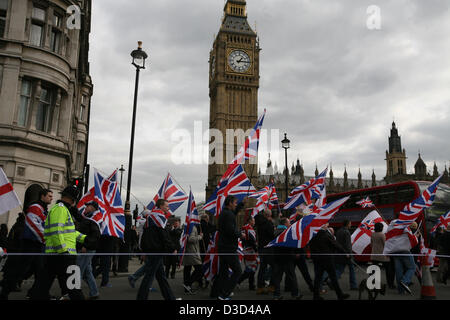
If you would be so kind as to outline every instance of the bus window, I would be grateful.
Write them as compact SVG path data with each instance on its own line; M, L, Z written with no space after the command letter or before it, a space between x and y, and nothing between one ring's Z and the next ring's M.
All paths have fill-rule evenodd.
M415 190L413 186L409 185L401 185L397 187L397 201L400 202L404 202L408 203L415 199Z
M396 190L392 188L387 189L379 190L379 205L391 204L396 202Z

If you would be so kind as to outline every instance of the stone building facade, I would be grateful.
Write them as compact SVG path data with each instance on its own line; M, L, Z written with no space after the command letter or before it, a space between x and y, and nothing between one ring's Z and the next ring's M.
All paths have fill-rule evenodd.
M36 200L38 191L42 188L48 188L54 191L55 199L61 190L75 178L83 176L87 158L90 104L93 86L89 71L88 55L91 12L91 0L72 1L64 0L45 1L41 0L0 0L0 164L13 186L24 207L30 202ZM14 224L19 208L0 217L0 223Z

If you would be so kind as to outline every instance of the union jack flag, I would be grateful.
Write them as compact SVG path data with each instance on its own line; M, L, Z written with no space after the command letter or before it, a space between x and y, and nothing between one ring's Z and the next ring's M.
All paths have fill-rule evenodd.
M368 196L365 198L364 198L361 200L355 203L361 206L363 208L374 207L374 204L373 203Z
M337 200L322 207L293 224L275 239L269 243L266 247L279 246L298 248L304 248L308 243L322 227L325 224L337 213L342 205L348 200L350 196Z
M169 172L158 192L153 199L147 206L147 209L151 210L155 207L157 199L166 199L169 203L169 210L172 215L188 198L186 194L178 184L176 184L173 178Z
M371 236L374 230L376 223L382 223L385 230L387 230L387 225L379 214L375 209L366 216L358 227L353 233L351 237L352 249L356 254L362 254L366 248L370 245L371 240Z
M222 177L221 183L219 184L214 192L205 204L203 208L207 211L214 213L215 211L215 216L218 217L222 211L225 199L228 195L234 195L238 200L238 202L242 201L250 192L256 192L255 188L253 187L244 170L242 165L237 165L229 174L227 177Z
M425 189L421 195L410 203L406 205L400 213L399 212L398 220L403 221L408 221L411 223L419 216L423 209L430 207L433 203L439 182L442 177L442 174L429 186Z
M193 228L200 225L200 221L198 212L192 191L190 191L188 202L187 210L184 227L182 235L180 239L180 243L181 247L180 251L181 255L179 264L181 265L185 251L187 240L189 236L192 232Z
M438 229L436 228L442 227L447 228L450 223L450 211L449 211L445 214L440 216L437 223L436 224L431 230L430 232L433 233Z
M116 177L114 179L110 180L104 177L96 170L94 170L95 198L94 199L98 204L103 218L103 222L101 226L101 234L124 239L125 219L124 210L122 206L122 202Z
M272 210L276 205L279 209L279 202L278 197L276 191L275 185L273 183L270 185L271 189L271 193L269 198L268 209Z
M155 207L154 209L149 212L147 211L145 216L146 220L145 228L147 228L151 226L151 225L155 225L160 228L165 228L169 217L170 217L170 213L166 213L160 209Z
M267 186L262 189L248 196L251 198L257 198L257 202L255 207L253 209L252 213L252 217L255 217L257 213L264 210L267 208L271 193L271 186Z
M301 204L301 203L305 203L310 204L312 199L318 199L322 198L322 195L325 189L325 181L328 168L327 168L316 177L312 179L308 182L293 189L289 195L287 202L284 207L284 209L289 209L294 208Z
M219 260L217 244L218 242L218 233L217 230L211 238L203 264L203 272L206 280L210 281L217 275L219 267Z
M264 108L264 113L260 117L257 122L255 126L251 131L244 144L239 151L231 163L232 164L241 164L248 160L252 158L257 157L259 144L260 133L263 123L266 111Z
M94 186L85 194L83 196L80 200L77 205L77 208L80 214L85 218L94 221L102 231L101 226L104 218L103 213L102 211L98 210L92 213L88 216L86 215L85 211L86 207L86 203L93 201L95 201L95 186ZM117 175L117 168L107 179L111 181L116 181Z

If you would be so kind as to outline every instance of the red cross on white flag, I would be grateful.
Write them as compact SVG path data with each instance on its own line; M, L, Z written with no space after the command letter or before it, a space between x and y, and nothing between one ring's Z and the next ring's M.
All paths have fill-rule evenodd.
M5 213L12 209L16 208L17 207L21 204L15 192L14 191L12 186L5 174L2 168L0 168L0 215Z

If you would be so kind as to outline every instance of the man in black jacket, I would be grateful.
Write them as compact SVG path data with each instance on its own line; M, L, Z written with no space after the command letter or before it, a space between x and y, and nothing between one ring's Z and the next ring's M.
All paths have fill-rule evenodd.
M92 264L92 258L96 251L98 241L100 237L100 229L97 223L91 219L92 215L99 209L97 202L93 201L87 203L83 216L83 220L80 221L77 228L79 232L86 235L85 243L81 244L77 243L77 251L83 254L77 255L77 264L80 268L80 276L87 282L89 289L89 300L94 300L99 298L99 292L93 275ZM88 254L90 255L83 255Z
M238 247L238 241L242 234L237 228L236 219L236 215L240 208L243 207L237 205L237 199L233 196L227 196L224 203L225 207L219 216L218 225L218 230L219 234L218 241L219 266L218 283L217 283L219 291L219 300L231 300L230 295L237 284L242 272L242 270L237 251ZM229 271L229 267L232 271L232 275L228 278Z
M270 210L266 210L263 214L259 213L255 218L256 229L257 233L258 245L258 252L260 259L260 264L258 273L257 278L257 289L256 294L265 294L269 292L266 290L265 285L264 277L268 267L272 265L272 256L269 254L272 252L272 248L264 248L268 243L274 239L274 226L272 222L272 214ZM271 281L272 286L274 281Z
M327 222L310 241L310 245L311 255L313 260L315 273L314 286L314 300L323 300L319 293L321 281L325 270L327 272L339 300L347 299L349 295L342 292L336 277L336 272L333 258L333 254L336 250L345 254L345 249L338 243L327 229L329 224Z
M150 288L155 277L157 279L160 289L162 295L165 300L176 300L165 274L163 260L164 254L168 254L177 253L175 246L170 239L168 232L165 228L165 223L160 224L169 216L169 204L167 200L162 199L158 199L156 203L156 210L153 211L148 215L146 224L141 241L141 248L144 253L152 253L146 256L145 269L145 275L141 283L137 296L137 300L147 300ZM160 226L153 222L152 216L159 221Z
M297 281L295 273L295 248L285 247L274 247L273 277L272 276L275 289L273 296L274 300L278 300L282 299L280 292L280 285L282 278L284 272L286 280L289 284L289 288L293 299L301 299L303 295L299 294L299 290ZM290 222L288 218L284 217L280 219L280 223L277 227L274 234L274 238L278 237L281 234L290 227Z
M350 275L349 279L350 283L350 290L358 290L358 287L354 268L351 257L352 250L351 235L349 229L352 223L348 220L344 220L342 227L337 231L336 236L336 240L345 250L345 252L349 254L349 256L345 255L338 255L336 258L336 274L338 281L344 271L346 265L348 266Z

